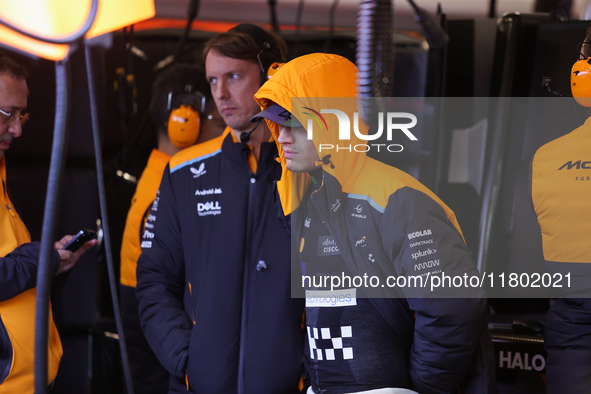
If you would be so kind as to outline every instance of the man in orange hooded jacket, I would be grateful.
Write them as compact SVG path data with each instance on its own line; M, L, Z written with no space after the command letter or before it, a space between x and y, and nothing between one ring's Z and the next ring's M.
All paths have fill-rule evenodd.
M252 121L265 117L278 147L284 174L278 186L284 214L291 214L292 262L302 270L292 281L292 290L306 288L306 340L304 358L311 385L308 393L376 392L392 394L415 393L495 393L493 348L488 334L485 295L481 289L459 289L453 292L406 287L399 289L384 286L385 278L440 275L442 270L447 276L479 275L464 244L462 233L453 212L429 190L408 174L366 156L366 141L355 134L341 142L341 122L356 118L355 65L343 57L327 54L312 54L296 58L284 66L254 95L262 110ZM382 287L374 281L365 285L345 278L367 278L380 279ZM342 278L343 285L334 290L332 278ZM331 287L318 281L327 277L331 278ZM301 125L309 119L306 129Z

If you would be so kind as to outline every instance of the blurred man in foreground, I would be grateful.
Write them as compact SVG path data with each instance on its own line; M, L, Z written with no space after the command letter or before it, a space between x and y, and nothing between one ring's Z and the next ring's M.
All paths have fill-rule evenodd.
M14 139L22 135L22 127L29 115L24 112L27 106L27 88L24 69L7 56L0 54L0 393L18 393L29 394L34 392L34 335L37 268L40 251L40 243L31 241L29 232L16 211L7 191L5 153ZM55 244L51 263L55 275L66 272L72 268L84 252L96 244L95 240L87 242L75 253L62 249L73 236L67 235ZM49 317L48 350L48 379L50 383L55 379L62 354L61 342L50 310Z

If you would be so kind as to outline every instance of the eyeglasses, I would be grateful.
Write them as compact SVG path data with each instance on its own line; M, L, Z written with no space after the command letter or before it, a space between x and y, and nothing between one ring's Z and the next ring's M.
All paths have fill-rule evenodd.
M20 121L21 126L25 124L29 118L29 113L21 114L15 113L11 113L4 111L0 109L0 113L8 118L8 122L6 123L12 124L17 123L15 122Z

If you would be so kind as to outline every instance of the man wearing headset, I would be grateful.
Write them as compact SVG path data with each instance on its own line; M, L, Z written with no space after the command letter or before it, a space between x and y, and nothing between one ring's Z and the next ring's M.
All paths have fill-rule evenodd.
M156 199L147 220L137 272L137 291L142 327L148 341L164 367L172 374L171 391L205 393L298 393L302 370L302 323L303 301L290 298L290 240L277 218L277 209L274 204L274 185L281 175L281 166L275 160L277 148L265 123L251 124L249 119L259 111L253 96L265 80L273 63L284 61L287 46L278 36L259 26L243 24L213 38L204 47L206 73L216 105L228 127L220 137L187 149L173 156L165 170Z
M137 261L141 252L140 241L144 231L149 230L145 223L149 209L155 197L165 166L173 155L198 142L203 142L220 135L224 127L210 94L203 68L197 65L175 64L160 72L153 84L150 111L157 133L157 147L151 153L146 166L139 180L128 214L121 249L121 309L134 389L137 393L168 393L169 374L161 365L147 343L141 329L138 314L138 303L135 294Z
M29 115L24 113L27 106L27 86L24 69L10 58L0 52L0 393L34 393L34 335L37 268L40 250L40 242L31 242L30 234L16 211L7 191L6 180L5 153L14 139L22 136L22 127ZM73 236L67 235L54 244L51 263L54 275L68 271L74 266L81 255L92 246L96 244L96 240L89 241L74 253L62 249ZM52 382L55 378L63 351L59 336L50 311L49 316L48 349L48 381Z
M577 129L540 147L533 158L531 191L534 208L541 229L543 252L547 270L555 277L560 274L569 277L569 285L555 291L551 299L545 327L545 345L548 355L546 366L547 393L589 393L591 385L591 244L589 237L591 230L591 117ZM590 27L582 45L580 59L573 67L571 73L571 89L576 101L584 107L591 107L591 82L590 78L591 32Z

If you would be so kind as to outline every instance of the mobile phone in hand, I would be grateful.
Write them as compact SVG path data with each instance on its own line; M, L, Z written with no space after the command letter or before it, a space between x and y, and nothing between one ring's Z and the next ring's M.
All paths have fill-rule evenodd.
M63 250L69 250L74 253L84 244L88 241L92 240L92 239L96 238L96 233L91 230L80 230L63 248Z

